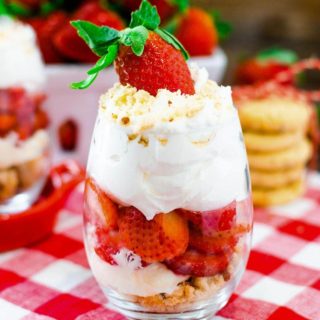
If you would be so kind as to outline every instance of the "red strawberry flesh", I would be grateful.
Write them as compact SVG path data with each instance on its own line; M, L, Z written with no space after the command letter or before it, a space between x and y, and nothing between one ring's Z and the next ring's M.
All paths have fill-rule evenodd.
M220 273L224 272L228 266L229 260L228 256L224 254L216 255L209 255L203 254L193 250L188 250L182 255L174 258L165 262L168 268L178 274L184 275L188 275L196 277L204 277L213 276Z
M218 231L222 231L229 230L235 225L236 211L236 202L234 201L226 206L220 209L205 211L200 212L196 211L180 210L180 213L195 226L203 232L204 234L209 235L214 233Z
M187 223L181 216L174 212L163 214L159 214L152 220L148 221L141 212L133 207L128 207L121 210L119 221L120 236L126 247L142 258L145 262L157 262L172 258L182 254L187 248L189 237Z
M138 89L147 91L152 95L156 96L159 89L166 89L173 92L180 90L183 94L194 94L194 84L188 67L181 53L171 45L162 39L160 36L153 32L149 32L149 36L145 45L143 55L140 57L133 53L131 47L121 45L120 51L115 63L116 70L119 76L121 84L126 85L128 84Z

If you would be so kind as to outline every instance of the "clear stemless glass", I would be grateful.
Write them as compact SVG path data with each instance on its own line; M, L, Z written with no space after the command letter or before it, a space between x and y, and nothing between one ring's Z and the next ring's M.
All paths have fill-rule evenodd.
M50 163L49 148L49 135L47 131L48 119L46 114L42 107L42 103L45 96L41 93L31 93L20 87L14 87L6 89L0 89L0 198L0 214L12 213L21 211L26 209L38 198L47 177L49 170Z
M151 117L155 107L154 103L142 113L137 113L138 106L150 100L134 89L123 98L123 93L117 85L101 99L99 111L92 140L87 170L84 213L85 245L88 258L92 271L103 291L115 309L132 319L208 319L225 305L239 282L244 272L249 254L252 225L252 204L247 159L237 112L232 103L230 90L210 82L205 89L213 103L203 103L203 107L191 113L186 104L193 107L195 102L188 104L185 96L186 107L168 117ZM164 108L167 104L169 112L176 107L175 93L166 93L169 97L157 96ZM137 115L154 122L145 122L137 131L138 123L133 115ZM116 105L122 111L115 115ZM126 103L132 105L124 110ZM132 93L134 99L127 97Z

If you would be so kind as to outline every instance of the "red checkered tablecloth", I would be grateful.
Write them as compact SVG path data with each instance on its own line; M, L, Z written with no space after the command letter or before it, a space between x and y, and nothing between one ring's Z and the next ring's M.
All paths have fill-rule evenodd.
M285 320L320 319L320 175L310 174L308 180L308 190L305 196L288 205L265 210L259 209L255 210L255 222L253 238L253 247L247 269L240 284L226 306L215 319L254 320ZM80 188L72 196L60 215L54 234L44 242L0 255L0 320L48 320L52 319L67 320L75 319L80 320L92 319L103 320L124 320L125 318L109 308L107 301L91 274L86 258L82 241L81 193Z

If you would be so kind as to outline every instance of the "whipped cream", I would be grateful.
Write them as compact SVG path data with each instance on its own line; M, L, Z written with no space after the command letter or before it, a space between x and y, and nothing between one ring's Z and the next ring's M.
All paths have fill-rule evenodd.
M4 16L0 16L0 88L4 89L12 87L22 87L31 92L38 91L42 89L45 82L44 66L41 55L36 43L36 37L32 27Z
M97 182L101 188L122 205L133 206L140 210L150 220L159 212L166 213L178 208L200 211L211 210L225 206L234 200L243 200L247 195L245 176L246 158L237 111L233 106L230 88L219 86L208 78L207 71L192 66L191 71L195 83L196 95L185 95L178 92L173 93L167 90L160 90L155 98L143 90L138 91L133 87L117 84L102 97L92 140L88 163L88 172Z
M0 138L0 169L9 167L21 164L28 161L35 159L43 155L49 145L49 137L48 133L44 130L38 130L27 140L22 142L18 141L18 137L16 133L11 133L4 138Z
M86 243L86 249L88 254L88 258L91 269L99 284L103 287L109 287L123 294L135 295L144 297L162 293L170 294L176 289L178 284L188 278L188 276L180 276L171 271L164 265L160 263L153 263L145 267L141 267L141 258L132 252L126 249L122 249L113 257L118 265L111 265L103 261Z

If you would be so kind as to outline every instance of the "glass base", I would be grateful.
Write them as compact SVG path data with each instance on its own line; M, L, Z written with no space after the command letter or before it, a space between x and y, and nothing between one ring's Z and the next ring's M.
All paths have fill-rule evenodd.
M129 301L127 297L124 295L119 294L113 290L104 288L102 287L103 292L107 297L109 301L108 307L124 315L129 319L136 320L201 320L212 319L216 313L226 305L232 293L233 293L241 278L245 268L245 264L240 268L239 268L234 276L224 287L217 291L215 295L212 298L191 303L187 306L177 312L163 313L157 313L150 311L147 309L134 302Z
M38 198L43 188L46 181L46 177L43 177L36 183L30 188L22 192L21 192L8 200L0 204L0 214L7 214L18 213L23 211L29 208Z

